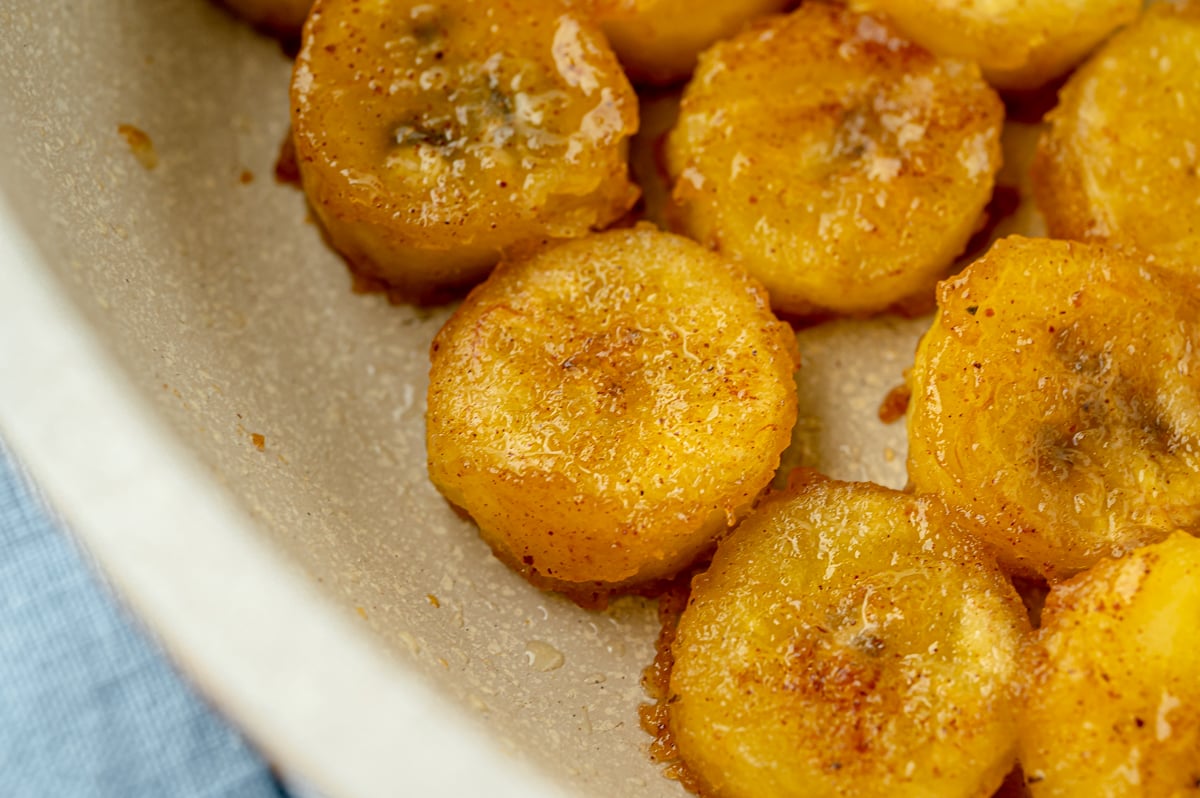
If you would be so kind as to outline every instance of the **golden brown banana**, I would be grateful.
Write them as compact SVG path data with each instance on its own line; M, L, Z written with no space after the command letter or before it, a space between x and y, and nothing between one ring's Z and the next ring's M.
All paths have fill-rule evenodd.
M597 0L605 33L631 78L639 83L668 84L687 78L695 67L698 54L714 43L735 33L748 21L756 17L782 10L790 0L707 0L703 4L687 0Z
M984 257L940 287L938 314L919 346L910 376L909 477L916 490L939 493L985 523L989 540L1009 566L1060 580L1106 557L1162 538L1173 528L1200 528L1200 331L1200 280L1166 271L1117 250L1079 243L1011 237L998 242Z
M1132 245L1198 273L1200 267L1200 2L1185 4L1155 3L1135 25L1116 36L1072 76L1060 93L1059 106L1048 115L1049 126L1041 138L1032 175L1036 198L1052 236L1076 239L1107 239Z
M810 473L791 491L770 497L719 546L709 571L693 580L692 596L678 624L668 702L671 732L687 767L714 798L782 798L944 796L991 796L1015 761L1017 653L1029 621L1011 584L935 497L915 497L866 483L838 483Z
M1020 719L1020 754L1032 798L1073 798L1077 796L1184 798L1200 791L1200 541L1179 531L1163 542L1136 551L1119 560L1107 560L1050 592L1032 653L1025 706Z
M741 271L689 240L644 225L560 244L525 260L504 263L468 297L434 340L427 417L430 478L449 500L469 513L497 554L536 583L583 597L669 576L690 562L746 512L773 475L796 418L794 335L771 315L763 290Z
M602 35L587 19L552 0L317 0L307 24L292 83L292 117L297 158L304 189L333 246L360 272L383 281L416 300L480 280L506 249L545 239L577 237L621 217L638 195L627 176L627 139L637 128L636 98Z
M666 151L680 230L740 262L768 288L775 309L796 315L825 309L848 314L874 313L914 295L929 294L976 229L1000 164L1001 103L972 64L939 58L900 38L880 19L856 15L826 3L811 2L789 15L752 24L738 36L707 51L685 93L679 122L671 133Z

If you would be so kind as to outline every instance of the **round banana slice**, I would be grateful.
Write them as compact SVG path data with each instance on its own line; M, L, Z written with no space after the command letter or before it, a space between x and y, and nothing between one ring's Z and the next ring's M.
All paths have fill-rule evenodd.
M667 166L674 183L675 223L683 232L740 262L768 288L775 309L802 316L822 309L851 314L876 312L917 294L930 294L981 220L1000 161L1001 102L971 64L938 58L894 35L882 21L813 1L789 15L752 24L738 36L707 51L685 93L680 118L666 145Z
M1005 562L1016 570L1039 572L1052 581L1085 569L1103 557L1159 540L1172 529L1200 527L1200 283L1097 245L1012 237L998 242L984 257L939 288L939 312L919 345L910 375L909 434L909 477L918 492L937 492L987 523L986 534Z
M1109 239L1130 243L1161 258L1181 261L1195 270L1200 264L1200 1L1185 5L1154 4L1137 23L1116 36L1071 77L1060 93L1060 104L1049 116L1049 126L1040 141L1032 175L1036 198L1052 236L1077 239Z
M1115 30L1136 18L1143 0L990 0L981 3L970 0L850 0L851 7L860 12L879 12L888 16L902 33L933 52L978 63L990 84L1005 90L1027 90L1037 88L1066 73Z
M281 36L293 37L298 36L314 0L221 0L221 2L250 23Z
M468 297L434 340L426 425L431 480L451 502L470 514L497 555L538 584L583 597L673 575L711 545L716 535L741 518L772 477L796 419L794 334L771 314L764 291L741 271L688 240L644 225L556 245L523 261L505 262Z
M334 247L361 273L388 283L399 293L421 301L483 278L505 249L544 239L580 236L623 215L638 197L627 175L627 140L637 127L637 100L599 29L553 0L437 0L317 0L305 31L292 82L292 118L299 171L310 202Z
M1160 543L1104 563L1051 590L1030 659L1026 704L1020 718L1020 755L1033 798L1056 796L1195 796L1200 789L1200 621L1200 540L1180 532Z
M964 796L991 796L1014 764L1017 744L1014 700L1019 646L1028 629L1028 617L1010 583L935 497L914 497L874 485L835 482L809 474L788 492L770 497L719 546L709 571L694 580L691 598L678 624L668 701L671 732L685 764L710 795L722 798Z
M735 34L748 20L781 10L789 4L789 0L708 0L700 4L687 0L598 0L604 31L630 77L636 82L663 85L674 83L687 78L695 67L698 55L714 43Z

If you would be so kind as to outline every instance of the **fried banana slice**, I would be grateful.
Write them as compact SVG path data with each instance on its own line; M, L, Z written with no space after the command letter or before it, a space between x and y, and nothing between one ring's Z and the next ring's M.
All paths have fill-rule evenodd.
M1000 160L1001 102L973 65L934 57L922 48L897 38L881 21L814 1L787 15L752 24L738 36L707 51L685 93L679 122L670 135L666 151L679 230L740 262L767 287L776 310L801 315L825 309L848 314L874 313L911 296L929 293L967 243L990 196Z
M1003 90L1027 90L1037 88L1066 73L1115 30L1136 18L1143 0L990 0L981 3L970 0L850 0L851 7L860 12L878 12L889 16L900 32L933 52L978 63L989 83Z
M221 3L252 24L280 36L291 37L298 36L314 0L220 0Z
M1163 542L1139 550L1119 560L1108 560L1051 591L1032 653L1025 707L1020 717L1019 751L1033 798L1088 796L1122 797L1195 796L1200 789L1200 589L1200 540L1177 532Z
M808 473L788 492L770 497L719 546L709 571L694 580L691 598L678 624L668 702L671 731L688 770L717 798L990 796L1015 762L1017 653L1029 626L1025 610L1010 583L935 497L916 497L866 483L839 483Z
M770 313L764 290L741 271L689 240L644 225L561 244L522 261L504 263L470 295L433 341L427 416L429 468L432 481L450 501L470 514L497 555L538 584L580 597L671 576L711 545L715 537L742 516L772 477L796 419L794 334Z
M1060 93L1059 106L1048 115L1049 125L1040 141L1032 175L1036 198L1052 236L1076 239L1108 239L1128 243L1164 259L1179 261L1192 270L1200 270L1200 1L1185 5L1154 4L1136 24L1118 34L1072 76Z
M599 0L604 31L630 77L636 82L663 85L674 83L687 78L695 67L698 55L714 43L735 33L749 20L781 10L789 4L789 0L711 0L698 4L689 0Z
M918 348L910 375L909 434L909 477L917 491L938 493L986 522L990 541L1010 568L1038 572L1053 581L1083 570L1102 558L1161 539L1173 529L1200 527L1200 343L1200 283L1099 245L1012 237L996 243L984 257L940 287L938 313Z
M638 197L627 175L627 139L637 128L637 100L603 36L591 23L552 0L438 0L317 0L307 24L292 83L292 117L297 158L304 189L333 246L361 273L388 283L399 293L421 301L483 278L506 249L542 239L581 236L622 216Z

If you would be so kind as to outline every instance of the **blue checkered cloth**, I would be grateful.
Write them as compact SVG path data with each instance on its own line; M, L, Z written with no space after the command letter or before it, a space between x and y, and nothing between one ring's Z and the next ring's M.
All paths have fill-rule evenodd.
M180 679L159 650L109 593L84 553L79 550L0 442L0 795L4 798L279 798L287 793L260 757Z

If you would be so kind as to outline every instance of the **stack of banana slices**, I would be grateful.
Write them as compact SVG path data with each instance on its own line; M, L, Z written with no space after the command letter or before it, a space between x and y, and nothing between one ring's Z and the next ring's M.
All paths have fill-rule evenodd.
M705 796L1094 796L1200 795L1200 503L1200 5L1191 0L1142 7L1139 0L854 0L848 6L804 0L315 0L227 0L259 25L301 38L290 95L298 175L328 241L354 270L410 303L466 298L434 341L426 423L430 478L447 499L471 516L496 555L536 585L596 606L615 593L657 591L681 573L696 573L685 609L664 628L672 670L662 689L661 725L687 784ZM797 417L795 324L935 309L908 374L909 489L903 492L796 470L784 490L770 491ZM962 256L986 224L1004 149L1006 111L1053 96L1029 177L1047 235L1001 238L972 262ZM676 121L654 150L661 191L629 168L640 99L684 83Z

